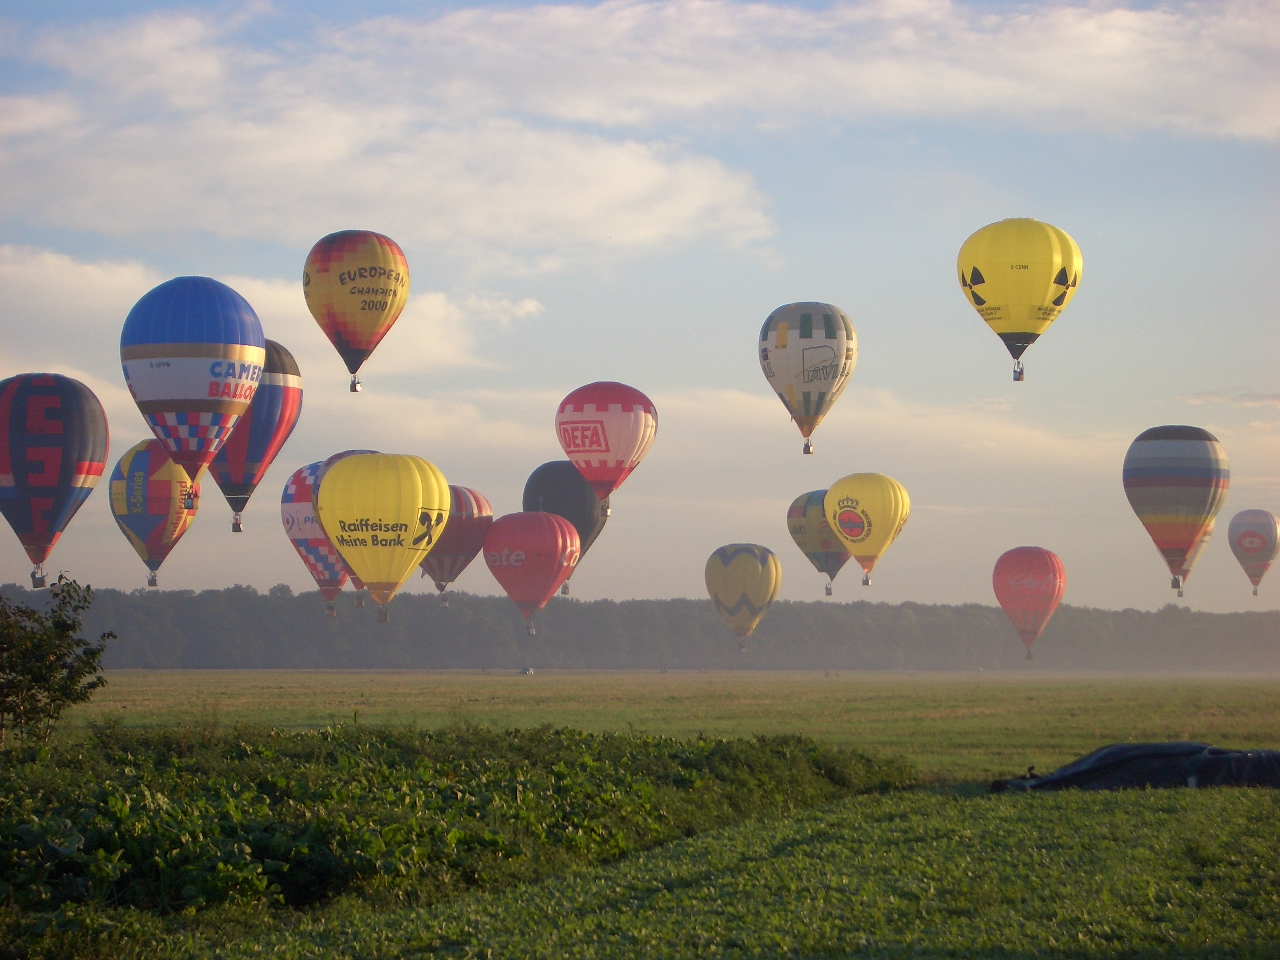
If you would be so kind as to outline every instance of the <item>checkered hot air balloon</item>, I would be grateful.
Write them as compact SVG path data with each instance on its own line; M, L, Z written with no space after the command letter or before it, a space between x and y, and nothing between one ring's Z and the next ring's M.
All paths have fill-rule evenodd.
M603 500L621 485L645 456L656 437L657 422L656 409L647 396L630 386L615 382L597 382L575 389L561 402L556 415L557 436L568 458Z
M1134 511L1152 539L1172 574L1171 586L1182 598L1184 583L1212 531L1214 519L1225 499L1229 486L1230 475L1228 459L1222 446L1212 434L1202 428L1183 425L1153 427L1139 435L1128 449L1123 466L1123 483L1126 495Z
M126 452L115 466L110 479L110 506L118 526L150 571L148 586L158 587L158 570L194 520L199 505L200 483L192 483L183 469L170 458L164 444L154 439L139 443Z
M108 450L108 424L102 407L96 396L79 381L57 374L23 374L0 381L0 511L13 529L34 565L31 575L33 589L45 586L43 565L66 526L91 493L103 472Z
M143 296L128 314L121 335L121 360L126 383L146 421L173 461L194 481L210 463L252 401L265 364L265 339L257 316L245 299L225 284L204 277L180 277L161 284Z
M266 340L266 361L263 374L248 411L239 421L210 464L210 473L233 510L232 532L242 532L241 515L253 493L296 426L301 410L303 391L302 380L296 362L290 352L275 341Z
M334 602L348 578L346 567L317 519L313 501L316 479L323 462L316 462L297 469L287 482L281 496L281 517L285 532L316 583L327 604L326 616L337 617Z
M405 306L409 293L409 274L404 253L396 243L386 236L366 230L348 230L331 234L318 241L309 253L304 267L303 288L308 308L343 360L351 376L351 392L360 392L361 386L357 372L394 324Z

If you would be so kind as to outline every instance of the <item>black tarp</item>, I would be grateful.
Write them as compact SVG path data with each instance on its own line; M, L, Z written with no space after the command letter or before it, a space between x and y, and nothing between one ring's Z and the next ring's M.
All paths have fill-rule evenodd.
M993 781L992 792L1070 789L1108 790L1142 788L1233 786L1266 786L1280 788L1280 751L1270 750L1238 751L1192 742L1117 744L1101 748L1048 774L1037 776L1029 771L1025 777Z

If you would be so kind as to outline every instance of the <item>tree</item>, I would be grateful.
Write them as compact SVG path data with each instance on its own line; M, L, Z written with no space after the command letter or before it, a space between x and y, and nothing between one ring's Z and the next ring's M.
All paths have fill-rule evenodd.
M100 675L100 664L107 640L115 639L115 633L103 632L97 645L77 636L82 626L82 616L92 603L93 589L61 575L50 589L50 607L44 611L0 598L0 747L9 728L25 739L37 735L47 738L54 722L69 705L89 701L93 692L107 681Z

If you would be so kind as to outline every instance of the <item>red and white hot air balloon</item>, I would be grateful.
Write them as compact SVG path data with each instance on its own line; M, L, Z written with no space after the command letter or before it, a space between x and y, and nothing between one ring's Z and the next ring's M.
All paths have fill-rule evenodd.
M1231 549L1253 586L1253 595L1257 596L1259 584L1280 550L1280 520L1269 511L1258 509L1248 509L1235 514L1229 524L1228 535Z
M531 618L534 612L543 607L572 573L580 555L579 534L569 521L558 515L546 512L522 512L507 515L493 521L485 538L484 553L487 566L526 619L529 634L536 633Z
M1065 569L1057 555L1041 547L1023 546L1007 551L997 560L992 576L993 588L998 601L1027 648L1026 659L1032 659L1031 646L1040 635L1059 605L1065 591Z
M450 484L451 505L448 520L434 547L420 565L422 576L429 576L439 592L441 605L447 607L449 601L443 592L466 568L483 547L489 530L493 522L492 509L486 498L474 489Z
M556 415L556 432L565 453L602 500L618 488L645 456L656 435L657 423L656 409L648 397L636 389L621 383L605 381L589 384L574 390L561 402Z

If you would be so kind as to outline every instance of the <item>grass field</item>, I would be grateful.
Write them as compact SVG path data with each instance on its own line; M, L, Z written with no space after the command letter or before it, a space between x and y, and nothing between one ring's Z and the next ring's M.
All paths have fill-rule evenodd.
M641 732L669 736L801 733L832 744L903 756L914 763L926 780L940 784L979 783L1022 772L1033 763L1041 773L1105 744L1126 741L1191 739L1240 748L1280 746L1280 679L1162 679L788 673L539 673L531 676L491 673L232 671L116 671L92 702L71 714L78 721L118 717L130 724L184 723L232 725L240 721L297 730L336 721L427 728L467 722L502 729L550 724L595 732Z

